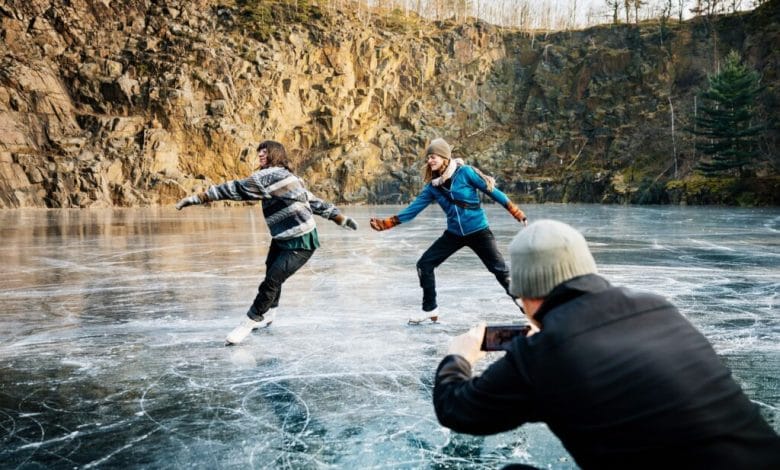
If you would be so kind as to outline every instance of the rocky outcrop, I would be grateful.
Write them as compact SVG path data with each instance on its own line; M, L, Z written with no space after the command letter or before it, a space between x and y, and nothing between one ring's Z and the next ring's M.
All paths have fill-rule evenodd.
M762 73L767 97L764 114L778 118L778 1L767 3L763 12L684 24L607 27L535 37L481 23L424 23L411 18L381 15L367 22L344 11L336 14L313 7L272 2L238 2L236 7L212 1L134 0L111 2L100 0L0 0L0 207L88 207L169 204L212 183L251 172L256 143L266 138L283 141L313 191L336 202L379 203L407 201L420 187L420 153L429 139L441 135L456 145L455 153L494 175L502 188L527 201L634 202L642 191L689 171L696 157L690 136L681 131L693 116L693 98L724 51L736 49ZM777 155L777 140L767 139L767 153ZM671 114L675 115L676 132L671 133Z

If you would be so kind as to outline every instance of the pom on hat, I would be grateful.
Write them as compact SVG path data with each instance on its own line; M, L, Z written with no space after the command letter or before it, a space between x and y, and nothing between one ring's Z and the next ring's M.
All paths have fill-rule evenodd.
M432 140L426 150L426 156L431 154L435 154L447 159L451 159L451 147L443 138L437 138Z
M567 224L552 220L539 220L518 233L510 244L511 276L509 291L511 295L527 298L542 298L548 295L557 285L576 277L597 272L596 264L585 239L581 233Z

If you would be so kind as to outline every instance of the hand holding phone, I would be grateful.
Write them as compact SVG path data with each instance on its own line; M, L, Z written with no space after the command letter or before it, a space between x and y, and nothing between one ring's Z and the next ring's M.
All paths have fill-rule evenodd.
M496 351L505 350L506 346L511 342L513 338L519 335L526 336L531 329L530 325L496 325L494 326L486 326L485 332L481 346L481 350L486 351Z
M466 359L472 366L486 355L486 352L481 350L480 346L484 338L485 322L481 322L472 327L466 332L452 338L448 347L447 355L458 355Z

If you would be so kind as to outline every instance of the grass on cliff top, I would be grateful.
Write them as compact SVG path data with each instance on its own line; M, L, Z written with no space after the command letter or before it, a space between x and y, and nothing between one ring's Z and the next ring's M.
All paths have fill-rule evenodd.
M213 0L212 4L216 7L229 7L235 11L239 25L244 28L259 40L264 40L285 26L297 24L310 26L320 22L331 23L334 17L347 18L357 23L369 23L374 26L398 33L414 32L425 29L433 22L419 16L413 11L404 11L398 8L387 8L380 6L364 7L356 6L349 2L334 2L330 0ZM452 26L457 24L450 20L438 21L440 27L447 25Z
M323 19L323 11L317 1L301 0L226 0L213 2L217 5L233 8L237 14L236 20L238 24L247 30L255 39L263 41L268 39L275 32L291 24L300 24L305 25Z

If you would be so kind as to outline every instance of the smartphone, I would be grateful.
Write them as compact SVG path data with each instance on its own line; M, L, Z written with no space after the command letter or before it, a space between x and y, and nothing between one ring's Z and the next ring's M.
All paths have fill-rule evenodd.
M497 351L504 350L507 345L511 342L513 338L519 335L526 336L530 329L530 325L497 325L495 326L486 326L485 333L481 346L481 350L486 351Z

